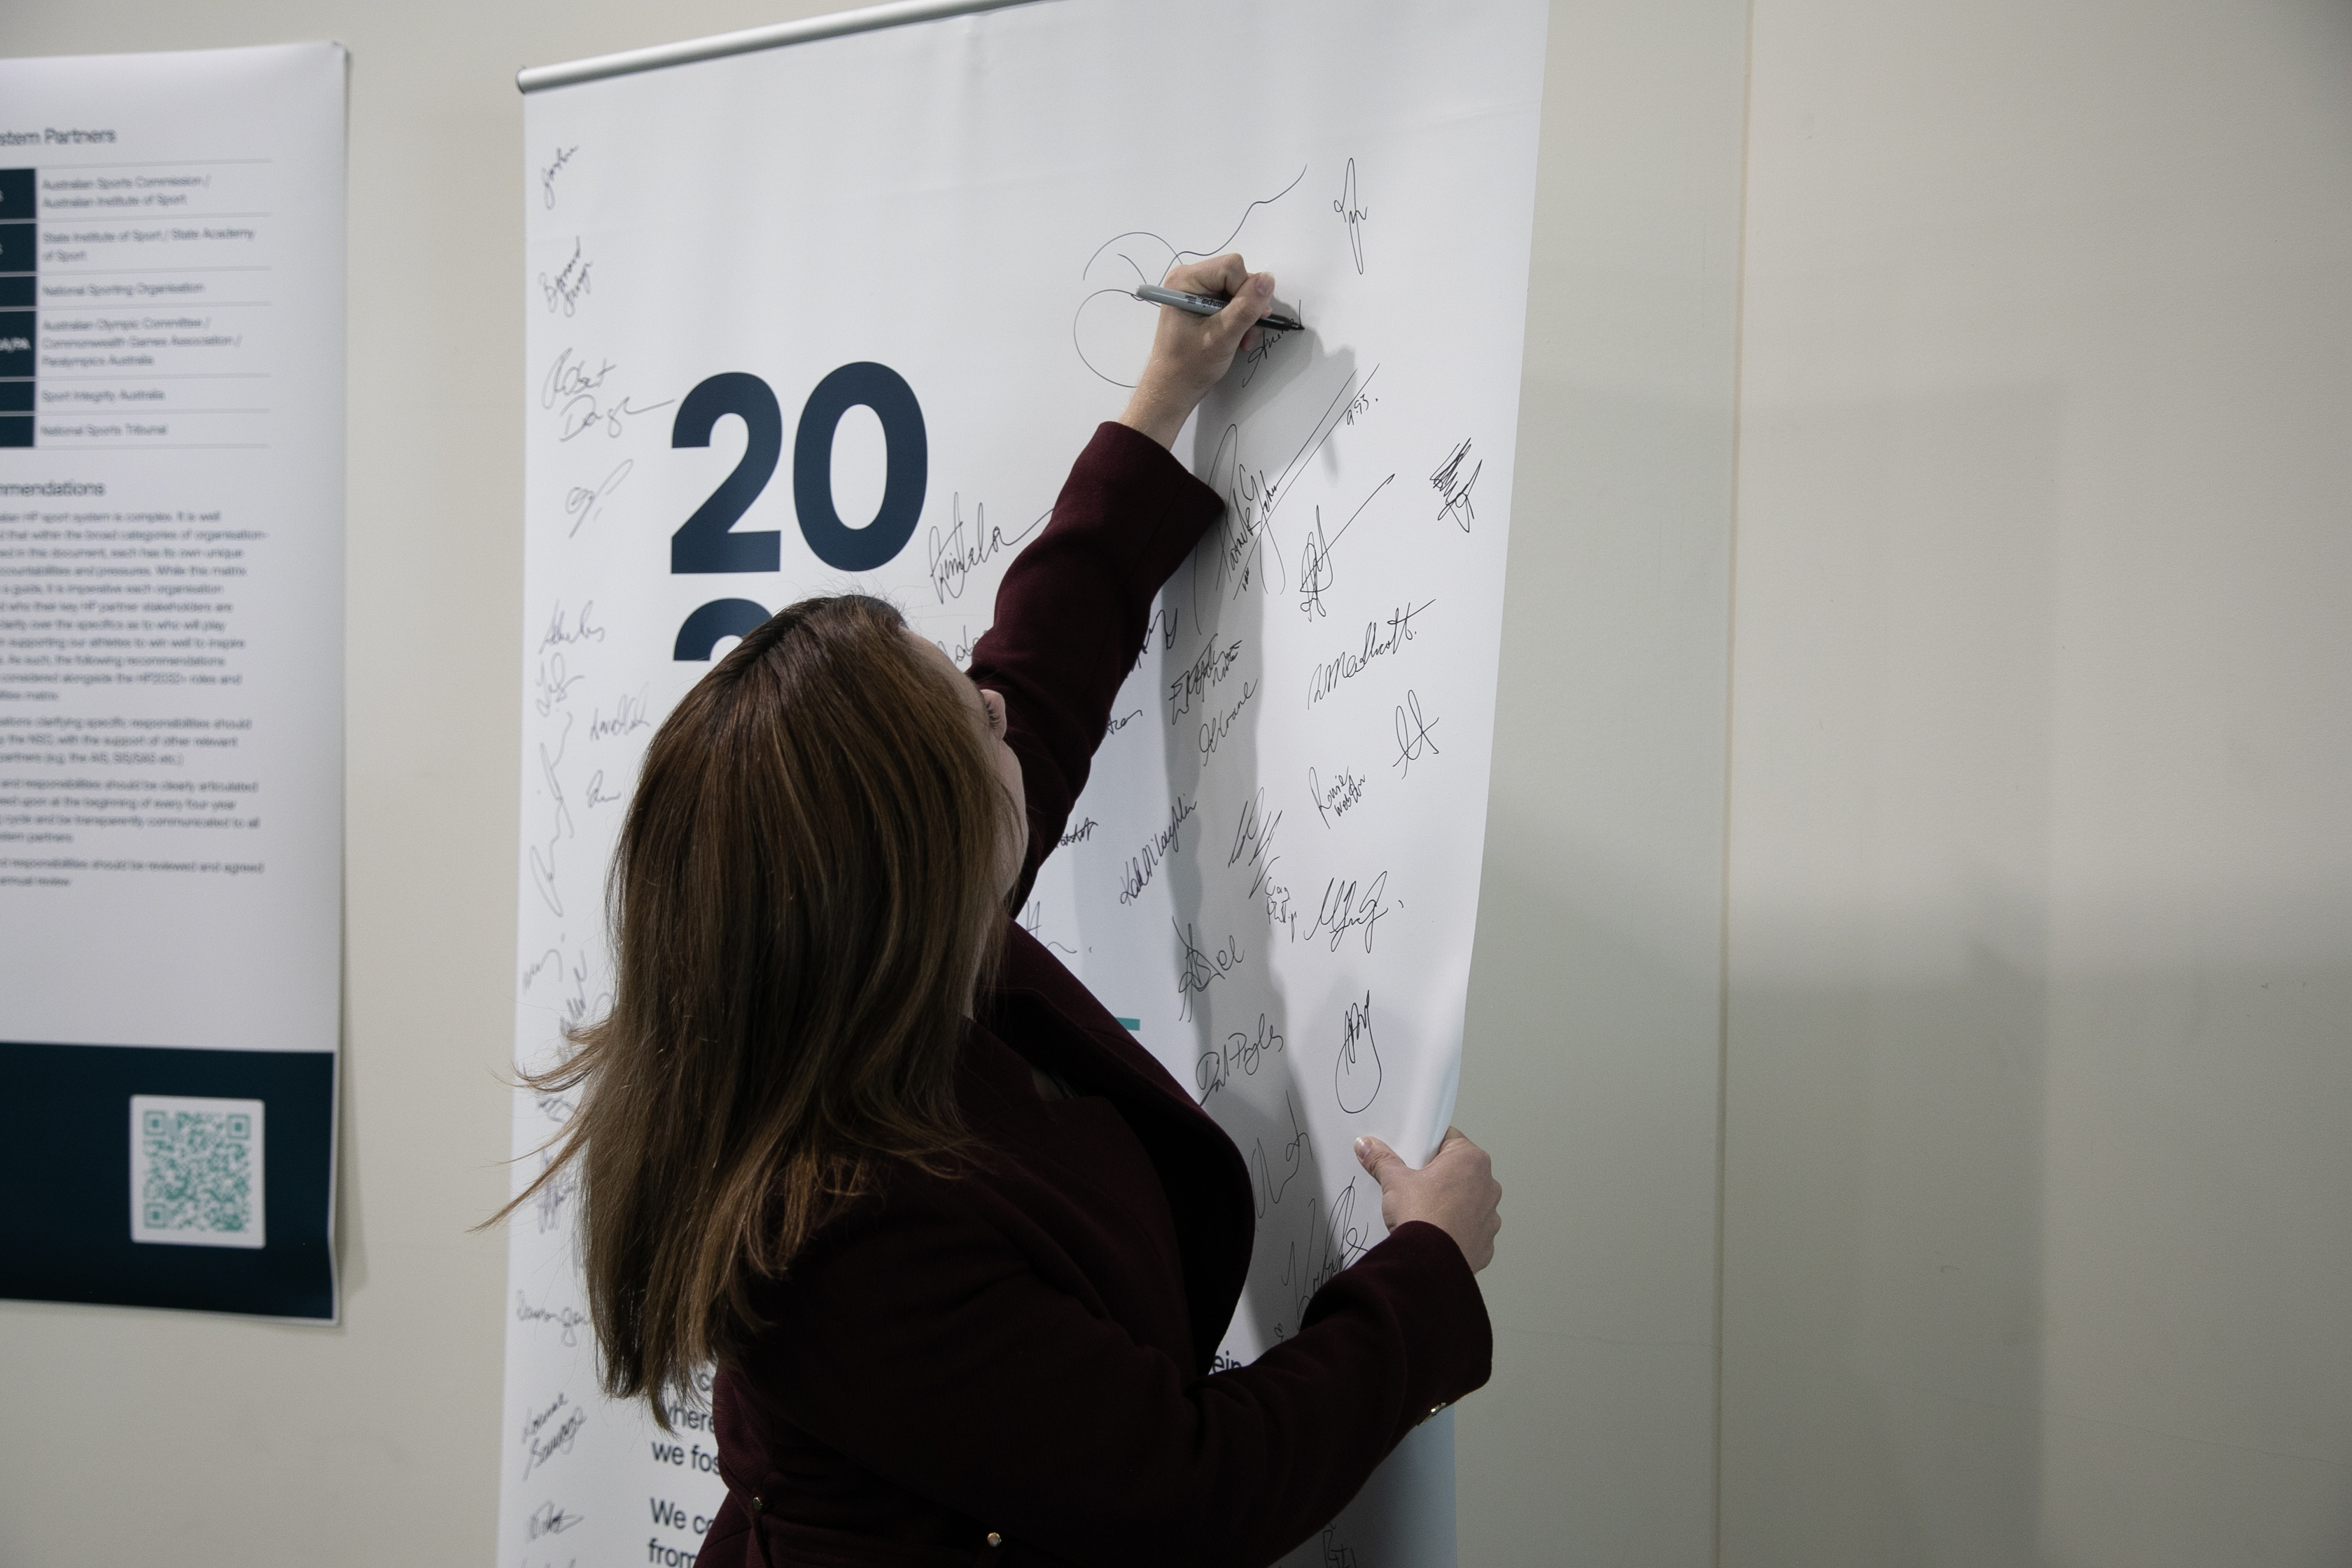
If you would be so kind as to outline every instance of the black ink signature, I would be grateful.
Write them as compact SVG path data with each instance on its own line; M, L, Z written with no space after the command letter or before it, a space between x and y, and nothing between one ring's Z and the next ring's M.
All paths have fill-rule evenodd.
M593 809L601 805L625 800L627 796L621 793L606 793L604 786L604 774L603 769L598 769L593 774L586 787L584 808Z
M522 972L521 987L527 990L551 964L562 965L562 954L557 949L551 948L547 950Z
M567 347L558 354L542 382L541 398L542 408L556 409L572 398L593 395L601 389L604 381L616 368L607 361L600 361L598 368L592 372L586 368L585 361L573 359L574 351Z
M1307 1152L1307 1139L1287 1089L1285 1103L1293 1130L1293 1136L1281 1146L1282 1171L1279 1181L1275 1179L1274 1162L1267 1155L1263 1139L1256 1141L1249 1163L1257 1192L1256 1215L1262 1220L1270 1207L1279 1204L1287 1186L1303 1167L1303 1157Z
M1362 798L1363 783L1344 768L1328 789L1321 784L1316 769L1310 766L1310 792L1325 826L1328 829L1332 816L1342 816Z
M542 382L541 396L542 406L558 413L560 441L569 441L601 427L611 439L625 434L626 419L669 406L675 398L643 406L635 405L626 394L613 405L601 402L604 382L617 367L601 358L595 371L587 370L585 359L573 361L572 348L561 352Z
M557 737L552 753L543 739L537 745L541 773L551 802L548 835L544 847L535 842L530 847L529 857L534 885L552 912L561 917L564 912L560 890L555 882L555 851L561 841L572 836L572 823L556 769L562 759L573 717L567 712L565 725Z
M1416 692L1409 688L1404 704L1398 706L1394 712L1394 730L1400 749L1399 755L1392 763L1409 776L1411 764L1423 756L1440 754L1429 732L1441 721L1436 719L1423 719Z
M1191 711L1195 701L1221 683L1233 669L1244 647L1243 639L1235 638L1220 649L1213 633L1196 659L1167 684L1168 718L1171 728L1179 718Z
M1447 458L1431 476L1431 484L1442 496L1444 503L1438 515L1440 519L1451 517L1463 531L1468 532L1475 516L1475 508L1472 503L1472 489L1483 470L1483 458L1465 478L1459 470L1470 453L1472 441L1465 439L1452 450Z
M1193 997L1236 970L1246 958L1234 936L1230 933L1223 946L1211 950L1199 947L1192 926L1177 927L1171 916L1171 925L1182 948L1177 985L1180 994L1180 1021L1188 1021L1192 1017Z
M1368 989L1361 1003L1349 1003L1343 1019L1343 1046L1335 1066L1335 1088L1339 1107L1348 1114L1359 1114L1367 1110L1376 1098L1382 1081L1382 1069L1371 1026L1371 996Z
M1199 726L1198 749L1203 757L1213 754L1221 746L1234 726L1242 710L1255 695L1257 689L1255 682L1244 679L1240 696L1227 710L1221 714L1213 714Z
M1324 534L1319 506L1315 509L1316 522L1302 550L1300 563L1300 611L1311 618L1322 618L1327 615L1321 595L1331 587L1335 579L1329 557L1330 551L1375 497L1396 477L1393 472L1381 481L1350 515L1347 522L1327 539Z
M1032 900L1022 914L1023 928L1047 947L1075 956L1078 950L1044 936L1042 931L1042 900Z
M534 679L535 695L533 704L534 710L543 717L551 716L553 709L562 703L570 689L585 679L585 676L574 676L568 673L563 655L559 652L539 661Z
M1283 1051L1285 1037L1269 1024L1267 1016L1261 1013L1255 1033L1238 1030L1228 1035L1223 1048L1208 1050L1198 1058L1195 1075L1202 1103L1226 1085L1234 1072L1253 1077L1268 1056Z
M527 1539L534 1540L542 1535L558 1534L583 1521L584 1515L561 1510L551 1500L543 1504L526 1520Z
M546 208L552 210L556 205L554 179L578 150L576 146L566 148L557 148L551 162L541 169L543 201Z
M1419 634L1412 620L1434 604L1434 598L1416 605L1398 606L1386 622L1374 621L1368 623L1360 650L1341 653L1331 661L1316 666L1310 677L1309 707L1335 692L1341 682L1354 678L1377 658L1397 653L1405 643L1415 639Z
M970 574L1005 548L1025 540L1052 517L1050 509L1016 534L1008 536L986 523L984 503L976 503L972 540L966 539L966 522L961 514L960 492L955 495L951 507L952 525L944 537L936 524L928 532L929 576L940 604L962 595Z
M561 1423L543 1436L534 1437L527 1434L525 1443L528 1456L520 1474L527 1476L558 1455L571 1451L579 1431L585 1423L585 1412L574 1408L564 1415ZM559 1405L563 1402L559 1395Z
M575 537L581 527L602 510L602 502L625 480L634 467L634 459L625 459L595 488L573 487L567 491L563 509L573 520L566 537Z
M1112 718L1106 726L1106 736L1118 733L1130 724L1133 721L1141 717L1144 710L1138 709L1127 714Z
M562 1223L564 1205L578 1194L580 1173L577 1165L567 1165L541 1187L535 1200L537 1226L540 1234L545 1235ZM542 1168L551 1163L554 1158L552 1152L541 1152Z
M1349 234L1356 269L1360 276L1366 271L1361 226L1369 216L1369 210L1360 205L1357 186L1355 161L1351 158L1347 161L1341 194L1332 204L1333 210L1341 216Z
M1215 563L1214 589L1223 591L1230 580L1234 597L1250 586L1266 540L1272 536L1273 516L1292 488L1292 480L1334 433L1370 384L1380 368L1377 364L1359 381L1351 370L1306 439L1276 476L1269 479L1265 468L1253 467L1241 456L1239 425L1228 425L1202 477L1204 481L1220 488L1228 504L1213 547L1204 541L1202 550ZM1284 563L1277 549L1275 563L1278 570ZM1203 554L1195 552L1196 573Z
M1157 832L1123 868L1119 902L1130 905L1152 880L1160 865L1181 848L1181 826L1194 812L1194 803L1179 795L1175 798L1167 826Z
M546 307L551 313L560 310L566 318L574 315L579 299L592 291L591 281L592 264L584 256L581 241L575 237L574 250L564 265L551 277L544 271L539 274L539 282Z
M1078 826L1072 828L1061 835L1058 840L1058 847L1066 847L1074 843L1086 841L1089 839L1094 829L1101 825L1095 819L1088 816Z
M1302 1321L1309 1300L1321 1287L1365 1251L1362 1229L1352 1222L1357 1185L1352 1178L1333 1205L1328 1226L1317 1224L1317 1205L1310 1203L1307 1224L1308 1254L1302 1268L1297 1241L1292 1241L1281 1282L1291 1289L1296 1314Z
M593 600L584 602L576 616L567 624L560 600L552 607L547 628L539 646L541 650L583 642L603 642L605 636L605 630L593 622Z
M579 1027L608 1010L611 1001L610 992L601 993L592 997L588 988L591 973L587 954L581 949L564 971L568 987L562 1002L562 1018L566 1030ZM552 1206L560 1206L563 1194L557 1197L554 1205L548 1205L543 1193L543 1230L551 1220Z
M1277 810L1269 816L1264 812L1265 790L1261 787L1244 803L1237 821L1234 843L1226 862L1229 868L1246 862L1253 869L1253 877L1246 897L1257 898L1279 856L1270 854L1284 814Z
M646 703L643 689L634 696L624 694L617 700L614 716L608 719L602 717L601 709L592 710L592 721L587 738L593 742L606 738L625 734L652 726L652 721L646 715Z
M560 1342L567 1347L577 1344L576 1330L590 1321L586 1314L569 1305L553 1308L531 1305L522 1291L517 1290L515 1300L515 1318L518 1322L550 1322L557 1324L561 1331Z
M1371 951L1379 920L1403 907L1399 900L1392 907L1384 901L1387 872L1383 872L1360 889L1355 880L1328 879L1318 914L1307 933L1309 940L1326 931L1330 931L1329 949L1336 953L1349 931L1361 930L1365 952Z

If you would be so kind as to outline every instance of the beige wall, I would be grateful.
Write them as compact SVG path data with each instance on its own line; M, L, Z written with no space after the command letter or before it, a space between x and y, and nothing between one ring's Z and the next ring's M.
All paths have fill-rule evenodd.
M352 48L347 996L341 1215L346 1321L321 1331L139 1311L0 1302L0 1563L25 1568L77 1563L488 1564L498 1473L504 1247L466 1229L503 1197L512 973L520 700L509 676L520 602L520 110L514 68L835 9L829 2L541 0L16 0L0 8L0 51L11 55L184 48L332 37ZM1691 1562L1710 1531L1722 720L1744 0L1707 0L1659 17L1599 0L1555 0L1494 814L1462 1116L1495 1151L1514 1192L1505 1258L1486 1277L1500 1330L1496 1384L1460 1412L1464 1560L1474 1564L1557 1561Z
M1730 1566L2315 1564L2352 1563L2352 6L2263 0L1853 5L1839 0L1758 0L1754 14L1731 792L1722 1562Z

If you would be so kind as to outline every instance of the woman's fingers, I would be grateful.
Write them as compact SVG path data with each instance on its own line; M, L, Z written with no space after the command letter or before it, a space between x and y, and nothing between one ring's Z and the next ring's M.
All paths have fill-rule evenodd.
M1227 295L1237 293L1250 274L1239 253L1229 253L1222 256L1172 268L1164 280L1165 287L1202 294Z
M1231 347L1248 348L1247 334L1255 329L1255 323L1269 309L1275 281L1269 273L1245 277L1238 287L1233 289L1231 300L1218 315L1210 319L1217 346L1222 350Z
M1164 286L1192 293L1226 297L1229 302L1214 315L1202 318L1169 306L1160 309L1152 351L1121 421L1165 447L1171 444L1202 397L1227 373L1236 351L1254 348L1263 331L1255 324L1270 308L1273 288L1272 275L1252 275L1236 253L1171 268Z

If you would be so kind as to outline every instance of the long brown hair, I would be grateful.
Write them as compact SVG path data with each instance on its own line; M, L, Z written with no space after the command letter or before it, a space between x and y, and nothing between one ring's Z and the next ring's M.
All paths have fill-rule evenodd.
M651 1399L657 1422L702 1363L730 1360L761 1326L750 1300L755 1279L782 1273L828 1217L875 1184L878 1162L898 1157L941 1169L968 1151L951 1083L956 1046L1002 936L999 846L1017 826L968 706L911 644L898 611L876 598L848 595L795 603L753 631L688 693L652 739L617 847L606 896L617 971L611 1013L567 1036L576 1049L563 1064L524 1080L541 1091L583 1090L552 1161L499 1218L573 1166L581 1184L583 1263L609 1393Z

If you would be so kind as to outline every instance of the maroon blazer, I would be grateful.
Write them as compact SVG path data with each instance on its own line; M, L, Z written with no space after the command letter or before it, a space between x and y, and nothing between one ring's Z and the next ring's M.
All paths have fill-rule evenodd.
M1488 1378L1492 1333L1475 1278L1452 1238L1430 1224L1408 1224L1323 1286L1294 1334L1244 1369L1210 1372L1244 1283L1255 1228L1251 1178L1230 1139L1046 949L1010 921L1001 979L968 1035L959 1066L959 1103L990 1158L953 1179L898 1166L757 1294L768 1330L715 1381L713 1423L730 1495L707 1534L699 1565L1108 1564L1202 1568L1268 1563L1328 1523L1412 1426ZM1220 512L1220 500L1157 444L1120 425L1104 424L1075 466L1046 529L1009 568L971 673L1005 696L1027 794L1031 844L1017 907L1085 783L1118 688L1143 647L1150 598ZM1033 1064L1075 1086L1078 1098L1047 1102L1035 1090Z

